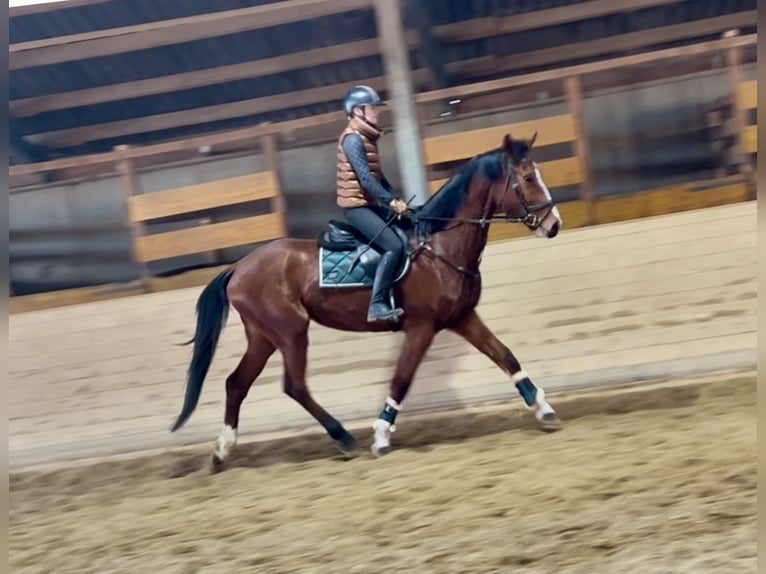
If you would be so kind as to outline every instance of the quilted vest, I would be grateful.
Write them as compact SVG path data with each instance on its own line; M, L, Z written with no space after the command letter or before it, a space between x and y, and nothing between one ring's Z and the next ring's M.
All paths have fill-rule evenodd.
M374 198L368 195L359 181L343 149L342 144L346 135L354 133L360 136L364 144L366 157L370 170L375 178L381 181L383 177L380 165L377 142L382 133L359 118L353 117L339 137L337 148L337 179L336 184L337 196L336 200L338 205L343 208L359 207L377 202Z

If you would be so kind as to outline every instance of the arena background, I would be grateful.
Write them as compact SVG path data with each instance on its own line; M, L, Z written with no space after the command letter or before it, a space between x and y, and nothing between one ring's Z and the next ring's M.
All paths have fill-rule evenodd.
M167 432L181 404L189 348L175 346L191 337L200 285L255 245L247 242L149 262L139 260L146 237L187 229L209 229L274 210L277 234L311 238L338 212L334 204L335 139L344 122L339 104L347 87L365 81L390 98L372 0L302 0L205 2L201 0L72 0L10 9L10 353L9 358L10 560L17 572L335 572L485 572L722 572L755 570L756 200L756 1L664 0L402 1L421 134L429 159L461 149L462 157L428 163L432 186L473 153L508 125L572 139L541 148L536 159L573 170L544 169L545 177L578 182L553 189L565 215L565 230L552 242L494 229L482 263L485 287L478 311L547 392L566 424L561 433L537 434L508 378L485 357L451 334L440 334L427 355L399 420L392 455L375 461L368 452L342 465L314 421L281 391L281 357L274 356L243 406L240 443L225 475L210 477L206 465L223 417L224 381L245 348L239 317L232 312L195 415L179 434ZM308 382L318 401L357 432L364 451L399 349L401 334L352 335L312 326ZM193 204L260 176L275 197L217 210L199 210L138 225L131 206L173 190ZM396 187L404 189L392 133L382 142L384 168Z

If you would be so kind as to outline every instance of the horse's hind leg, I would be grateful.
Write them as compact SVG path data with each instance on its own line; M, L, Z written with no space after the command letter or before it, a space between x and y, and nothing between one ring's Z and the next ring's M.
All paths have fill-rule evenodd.
M283 354L285 370L284 375L284 392L298 403L322 425L330 437L335 440L339 450L345 454L353 454L356 449L356 442L354 438L342 425L338 420L331 415L314 400L307 387L306 380L306 375L308 344L308 324L303 329L289 334L284 333L279 345L280 350Z
M248 347L245 354L236 368L226 379L226 401L224 421L224 425L216 441L215 449L212 458L212 470L217 471L222 470L225 459L229 456L237 441L239 419L241 406L256 378L260 375L268 360L274 352L276 348L272 342L262 334L254 329L247 330Z
M554 410L546 400L544 390L532 382L529 376L522 368L512 351L497 338L480 318L476 312L472 311L469 315L451 329L460 335L499 366L504 371L508 374L528 408L534 411L535 416L546 430L559 430L560 422Z

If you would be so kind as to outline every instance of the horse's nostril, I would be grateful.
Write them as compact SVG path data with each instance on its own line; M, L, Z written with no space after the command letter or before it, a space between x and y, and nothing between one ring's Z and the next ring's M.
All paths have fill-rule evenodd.
M548 234L549 239L550 238L554 238L558 233L560 229L560 224L557 220L552 226Z

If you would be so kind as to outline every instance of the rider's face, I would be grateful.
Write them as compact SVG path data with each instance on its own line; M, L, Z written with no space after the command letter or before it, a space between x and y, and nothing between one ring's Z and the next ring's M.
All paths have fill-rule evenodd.
M362 115L370 122L374 124L378 124L379 111L379 107L375 106L362 106Z

